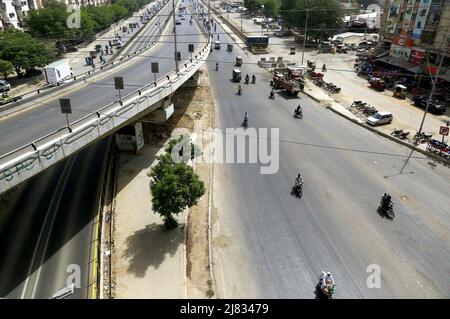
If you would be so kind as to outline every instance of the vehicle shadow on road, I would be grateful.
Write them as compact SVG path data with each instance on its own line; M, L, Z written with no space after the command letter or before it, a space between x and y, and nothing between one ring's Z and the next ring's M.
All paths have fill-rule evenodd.
M167 257L171 257L177 252L178 248L184 241L184 224L180 224L178 228L168 231L160 224L153 223L148 225L142 229L137 231L126 239L126 243L127 247L123 256L129 258L129 266L127 272L141 278L145 276L148 268L151 267L157 269Z

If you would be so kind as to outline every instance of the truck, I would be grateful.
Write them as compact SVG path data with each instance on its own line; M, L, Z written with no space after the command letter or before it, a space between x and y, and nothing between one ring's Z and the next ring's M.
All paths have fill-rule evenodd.
M293 96L297 96L299 92L303 90L304 86L302 83L291 79L286 78L283 74L279 73L275 73L275 74L273 78L273 85L275 89L280 89L285 91L289 94Z
M44 67L44 75L48 84L59 84L71 76L71 70L69 62L69 60L65 59L57 61L56 61Z
M267 48L269 43L269 37L267 36L247 36L247 38L246 43L247 47L257 46Z

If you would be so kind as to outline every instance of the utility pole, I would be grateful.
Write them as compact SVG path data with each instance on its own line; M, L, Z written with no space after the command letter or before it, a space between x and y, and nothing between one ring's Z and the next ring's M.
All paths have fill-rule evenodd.
M261 39L263 36L263 24L264 18L263 20L264 14L264 4L262 4L261 7Z
M434 82L432 77L431 76L432 83L433 81L432 89L429 96L424 114L421 123L418 133L418 135L421 133L425 119L427 113L431 102L432 97L435 91L437 81L441 68L443 61L445 58L445 54L447 50L448 43L448 39L450 34L450 28L449 26L446 34L441 58L436 74L436 76ZM429 59L428 61L428 67L429 65Z
M174 40L174 54L176 70L177 74L179 71L178 65L177 46L176 30L176 26L175 9L175 5L174 0L172 0L173 10L173 15L172 13L173 18L174 30L173 28Z
M306 39L307 27L309 12L310 9L309 8L306 12L305 28L304 39L303 43L302 56L301 65L303 65L304 59L304 55L306 43Z

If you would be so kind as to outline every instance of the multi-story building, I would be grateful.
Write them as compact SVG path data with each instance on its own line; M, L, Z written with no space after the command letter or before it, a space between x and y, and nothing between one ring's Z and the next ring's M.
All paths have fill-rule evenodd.
M450 81L450 52L449 48L450 24L450 0L386 0L380 33L381 38L380 46L389 52L387 56L380 59L383 62L399 67L416 74L436 75L438 67L442 59L442 66L440 74L440 78L446 81Z
M15 28L22 29L23 17L30 9L29 5L27 0L0 0L0 29L7 28L8 26L12 26Z

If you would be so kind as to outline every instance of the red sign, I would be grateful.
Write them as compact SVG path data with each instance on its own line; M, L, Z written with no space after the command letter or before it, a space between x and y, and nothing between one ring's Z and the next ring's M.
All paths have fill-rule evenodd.
M425 50L416 48L414 48L411 50L410 59L409 61L413 64L420 65L421 65L425 58Z
M439 134L444 136L448 136L449 134L449 130L450 128L446 126L441 126L440 129Z
M414 40L413 39L406 36L400 36L394 35L392 38L392 44L397 45L404 47L412 48L414 44Z
M424 72L432 75L436 75L437 73L438 67L430 64L429 66L425 64L424 67Z

